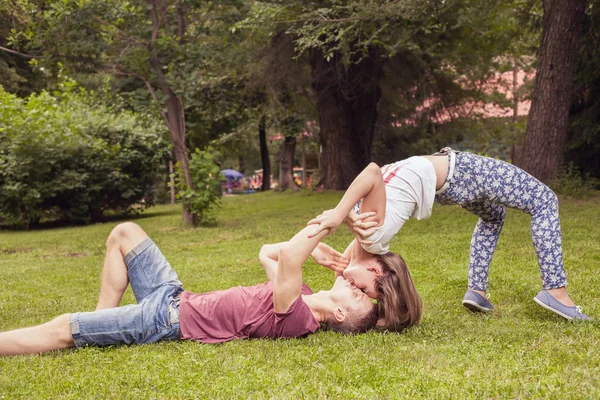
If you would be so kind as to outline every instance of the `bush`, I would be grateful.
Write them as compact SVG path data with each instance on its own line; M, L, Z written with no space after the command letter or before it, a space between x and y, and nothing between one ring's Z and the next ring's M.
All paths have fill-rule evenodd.
M207 225L216 223L216 218L214 212L214 208L220 204L221 192L221 182L222 178L219 167L215 162L219 154L215 149L209 146L206 150L202 151L196 148L194 152L189 159L190 176L193 187L188 186L185 179L183 169L178 161L176 165L177 171L173 174L176 190L177 188L177 198L182 200L185 208L192 214L196 216L198 224Z
M155 178L155 171L167 148L157 123L142 121L133 114L126 112L113 112L101 104L92 104L90 98L83 92L62 94L60 98L55 98L45 92L22 100L6 92L0 86L0 215L6 223L28 227L44 219L89 222L97 221L107 209L120 213L132 213L152 205L151 188Z
M557 177L548 184L556 193L577 198L588 198L594 193L600 182L598 179L593 178L588 175L582 176L578 167L574 163L570 163L563 167Z

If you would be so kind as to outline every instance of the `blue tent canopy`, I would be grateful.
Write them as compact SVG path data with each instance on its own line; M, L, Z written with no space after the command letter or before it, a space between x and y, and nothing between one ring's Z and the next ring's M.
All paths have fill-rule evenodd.
M230 169L224 169L226 170L222 170L221 173L225 178L235 180L243 178L244 176L243 174L236 170Z

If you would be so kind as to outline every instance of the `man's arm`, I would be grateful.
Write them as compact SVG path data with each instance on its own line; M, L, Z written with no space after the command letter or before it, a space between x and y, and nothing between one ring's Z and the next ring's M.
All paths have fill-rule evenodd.
M316 263L333 271L341 273L348 265L349 260L340 253L321 241L313 250L310 255L314 259ZM259 254L259 258L269 281L274 281L277 274L280 247L287 242L279 242L281 243L263 245Z
M337 206L332 210L327 210L320 216L308 222L308 225L319 224L310 232L311 236L319 233L323 230L329 229L332 233L344 220L349 214L355 204L362 199L361 208L361 213L370 212L375 212L375 215L364 220L364 222L377 222L377 226L382 225L385 217L386 196L382 173L380 168L374 163L370 163L355 179L347 190Z
M302 266L311 253L322 239L327 235L328 230L324 230L309 239L308 234L314 227L305 227L293 237L290 241L282 243L279 248L278 265L274 280L273 299L275 312L283 313L287 312L292 303L301 295L302 281Z
M281 243L270 244L266 244L262 246L259 254L259 259L267 277L268 281L274 281L277 274L278 263L279 257L279 253L281 245L288 242L279 242Z

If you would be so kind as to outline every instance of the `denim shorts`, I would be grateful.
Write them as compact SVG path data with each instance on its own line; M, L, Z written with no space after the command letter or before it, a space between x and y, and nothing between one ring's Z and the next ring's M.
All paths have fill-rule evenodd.
M124 260L127 267L130 284L138 303L121 307L105 309L92 312L83 312L71 314L70 321L73 339L77 347L93 346L105 346L123 344L135 344L152 343L161 340L177 340L181 338L179 322L179 295L183 290L182 285L177 275L158 248L151 239L147 238L126 255Z

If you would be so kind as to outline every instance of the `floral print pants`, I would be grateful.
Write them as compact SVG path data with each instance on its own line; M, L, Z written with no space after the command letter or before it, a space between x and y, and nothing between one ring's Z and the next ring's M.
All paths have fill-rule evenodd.
M469 289L486 291L488 287L488 275L490 264L506 215L505 207L515 208L531 215L531 234L539 265L544 289L558 288L567 285L562 256L562 244L557 197L551 189L526 172L507 162L463 152L456 152L447 148L442 153L453 151L455 155L454 173L447 178L449 185L445 191L436 195L435 201L443 205L451 205L456 204L478 216L479 220L473 233L471 242L468 284Z

